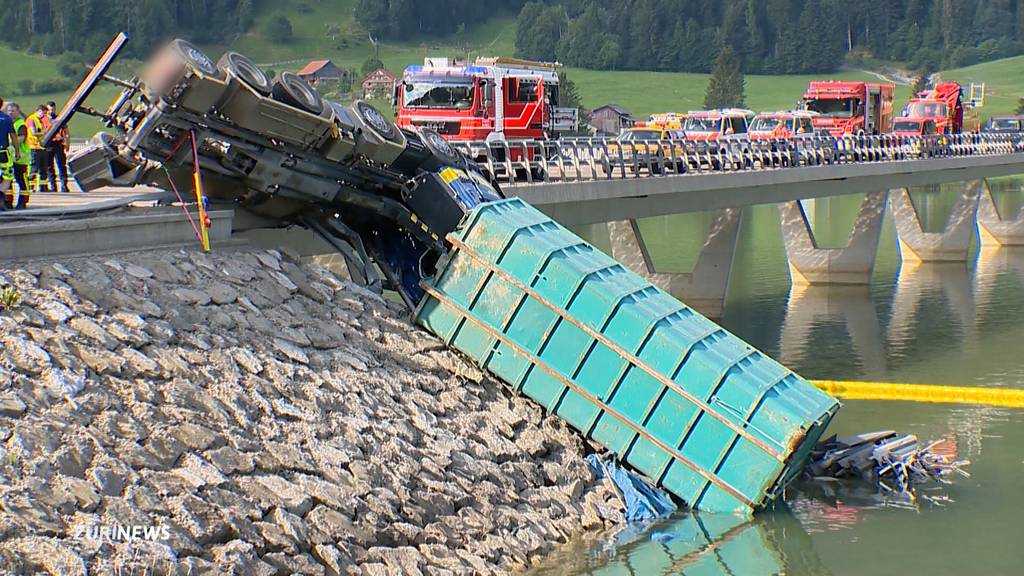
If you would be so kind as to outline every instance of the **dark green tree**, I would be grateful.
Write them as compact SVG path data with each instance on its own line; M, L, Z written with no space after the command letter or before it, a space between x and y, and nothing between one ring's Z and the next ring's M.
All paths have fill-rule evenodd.
M722 49L717 58L705 92L704 107L709 109L733 107L742 107L744 103L744 94L745 82L739 59L731 47L726 46Z
M1019 97L1017 104L1013 113L1019 115L1024 115L1024 97Z
M279 44L287 43L291 41L293 34L292 24L288 18L281 13L270 18L265 27L265 33L268 39L272 42Z
M557 46L568 25L564 8L556 5L548 6L540 2L530 2L524 6L517 19L515 50L518 57L534 60L551 61L557 58Z
M606 28L600 9L596 4L590 4L579 18L570 23L567 33L559 44L558 59L569 65L595 69L614 69L620 58L620 46L615 35L609 32L605 32Z
M578 108L581 110L581 118L583 115L583 103L576 84L571 80L565 72L558 72L559 86L559 106Z
M929 79L932 73L930 69L926 67L919 70L912 88L912 93L915 95L920 92L927 90L930 86Z

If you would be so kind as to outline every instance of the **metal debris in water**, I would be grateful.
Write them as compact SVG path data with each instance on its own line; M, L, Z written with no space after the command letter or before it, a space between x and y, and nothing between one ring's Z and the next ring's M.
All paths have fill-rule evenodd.
M952 440L944 439L922 445L915 435L899 435L894 431L881 431L842 437L834 436L818 443L812 451L807 473L814 479L859 478L874 481L882 491L902 494L911 492L915 485L931 481L949 484L952 475L971 476L964 468L971 462L967 460L957 460L954 455L936 449Z

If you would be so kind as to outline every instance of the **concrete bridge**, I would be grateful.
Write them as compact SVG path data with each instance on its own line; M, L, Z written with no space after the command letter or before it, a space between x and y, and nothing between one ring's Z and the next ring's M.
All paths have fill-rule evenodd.
M870 284L884 216L889 211L896 227L903 267L928 262L966 262L976 228L985 248L1024 244L1024 210L1015 215L1000 215L985 179L1024 173L1024 158L1019 139L966 135L947 137L944 144L882 137L817 140L808 146L774 145L766 151L763 142L733 142L709 151L680 149L679 156L692 153L702 160L666 158L666 148L676 151L675 145L641 143L623 151L613 142L593 141L544 144L543 155L520 151L487 149L482 165L506 175L505 192L526 199L566 225L606 223L613 257L708 316L721 316L744 207L763 204L777 204L791 278L794 285L863 286ZM640 218L703 211L717 212L692 272L666 273L656 269L636 221ZM852 194L864 195L845 248L820 248L801 201ZM961 182L960 193L944 231L927 232L909 193L910 187ZM839 151L830 157L821 153L822 147Z

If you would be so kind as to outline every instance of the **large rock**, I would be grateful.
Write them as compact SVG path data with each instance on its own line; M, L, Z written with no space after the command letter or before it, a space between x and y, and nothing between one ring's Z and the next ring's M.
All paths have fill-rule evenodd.
M8 392L6 393L0 393L0 416L11 417L17 417L24 413L27 407L24 402L12 393Z
M295 484L277 475L261 475L241 478L238 482L241 489L245 494L260 504L265 510L275 506L279 506L296 515L303 516L312 509L313 505L312 499L307 495Z

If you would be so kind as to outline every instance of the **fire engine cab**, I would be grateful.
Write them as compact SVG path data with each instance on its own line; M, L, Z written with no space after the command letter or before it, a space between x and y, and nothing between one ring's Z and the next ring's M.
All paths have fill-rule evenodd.
M454 141L485 140L541 139L553 137L559 132L575 130L578 122L578 109L558 107L558 64L503 58L479 58L471 63L447 58L426 58L423 65L412 65L405 70L396 88L396 123L403 128L427 127Z
M940 82L930 89L918 93L904 108L899 118L906 119L929 120L933 122L938 133L947 134L980 131L980 121L977 109L984 105L984 84L971 84L970 99L965 99L962 86L956 82Z
M889 127L893 114L894 84L848 81L811 81L803 97L804 109L816 113L813 122L815 128L827 129L832 135L839 136L846 134L866 134L873 135L882 133Z

